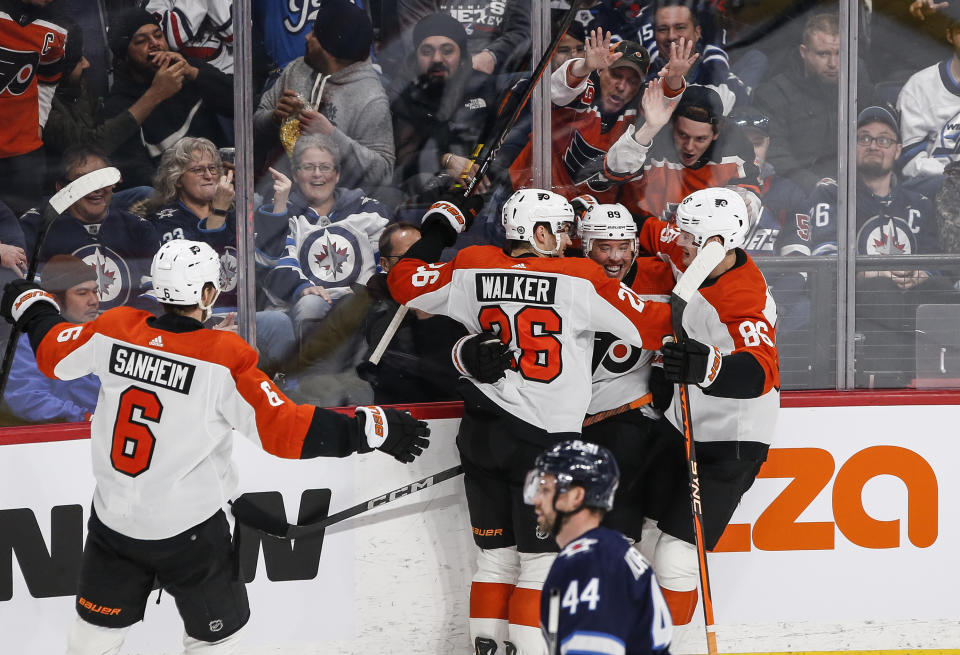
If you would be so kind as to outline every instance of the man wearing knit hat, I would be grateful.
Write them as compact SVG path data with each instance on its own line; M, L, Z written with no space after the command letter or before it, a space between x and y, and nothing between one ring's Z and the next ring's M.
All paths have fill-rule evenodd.
M455 180L465 171L471 170L470 157L477 143L483 142L482 136L493 110L493 103L498 94L494 77L473 69L467 45L467 35L460 23L448 14L438 12L423 17L413 29L413 51L402 80L403 85L391 90L391 108L394 118L394 136L397 147L396 183L406 192L418 194L441 173ZM479 191L485 192L487 184L485 180L480 182Z
M389 104L378 74L368 59L374 36L372 25L365 11L348 0L325 0L317 11L313 29L306 36L305 55L290 62L272 87L264 92L254 116L254 128L262 144L274 145L279 142L279 130L285 120L292 117L299 118L301 134L326 134L336 145L342 154L340 185L347 188L361 187L367 190L389 183L394 165L394 146Z
M34 353L27 338L21 338L17 346L4 398L12 413L19 419L35 422L65 421L74 422L89 420L96 405L100 386L99 378L92 374L75 380L65 381L48 378L39 371ZM42 287L54 296L66 320L73 323L85 323L97 317L99 305L97 275L95 269L73 255L56 255L50 259L41 271Z
M153 14L137 8L127 8L112 16L108 32L108 41L114 57L114 80L104 104L101 120L132 111L153 86L157 75L170 77L181 86L173 95L162 101L152 113L144 119L138 131L117 149L116 164L122 173L124 186L151 186L156 162L163 151L183 136L205 137L219 145L232 144L232 134L225 134L220 117L233 118L233 77L202 61L186 58L179 53L170 51L165 37Z

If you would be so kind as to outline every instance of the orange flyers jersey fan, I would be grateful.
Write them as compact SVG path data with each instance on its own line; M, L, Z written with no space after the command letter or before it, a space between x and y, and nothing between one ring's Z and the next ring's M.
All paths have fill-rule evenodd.
M762 396L749 399L724 398L706 394L697 385L689 385L695 437L697 441L752 441L769 444L779 409L779 362L776 344L776 306L761 272L750 256L738 249L736 266L719 277L704 283L688 303L683 315L682 325L688 336L702 343L715 346L725 355L746 351L757 360L766 377ZM681 249L676 243L679 233L672 225L649 217L639 232L641 248L668 258L677 277L682 276ZM678 397L667 412L668 419L680 430L682 424Z
M595 331L609 331L633 345L658 344L670 330L670 307L663 303L645 303L634 291L607 277L599 265L588 259L568 258L511 257L494 246L472 246L460 251L449 264L428 264L416 259L401 259L389 273L388 281L393 298L409 307L454 318L474 332L493 330L517 352L514 369L494 385L475 382L479 390L505 411L548 432L579 432L590 397L591 358Z
M0 140L0 158L10 157L31 152L43 146L39 131L50 109L55 86L62 75L61 69L67 33L65 28L49 20L37 19L22 26L7 13L0 11L0 118L4 127L4 139Z
M597 333L595 341L591 399L587 412L593 414L627 405L649 393L650 367L660 344L650 345L645 349L632 346L628 342L609 333ZM645 301L669 302L674 280L671 267L660 259L653 257L641 257L636 260L635 274L629 286ZM659 418L659 414L649 406L648 400L641 410L650 418Z
M179 333L150 327L148 312L120 306L85 324L58 323L46 334L36 351L38 367L47 376L68 380L94 373L102 381L99 401L91 426L94 475L97 483L93 504L98 516L110 528L135 539L161 539L176 535L212 516L234 492L238 475L231 457L234 428L276 456L298 458L315 408L296 405L283 396L256 367L257 353L237 335L226 331L201 330Z

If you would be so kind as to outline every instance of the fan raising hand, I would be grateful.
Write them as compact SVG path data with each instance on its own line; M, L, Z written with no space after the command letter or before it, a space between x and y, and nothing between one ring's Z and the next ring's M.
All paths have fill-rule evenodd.
M608 67L624 54L613 51L611 45L612 34L608 31L604 37L602 28L596 28L586 37L585 46L585 55L583 59L575 60L571 65L570 72L577 77L585 77L596 70Z

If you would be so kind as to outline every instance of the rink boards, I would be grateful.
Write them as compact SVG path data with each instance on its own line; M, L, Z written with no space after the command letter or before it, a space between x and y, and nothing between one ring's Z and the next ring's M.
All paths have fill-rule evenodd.
M735 515L717 551L709 556L719 647L722 653L782 653L819 652L960 653L957 553L960 549L960 478L951 470L960 457L960 407L951 404L818 406L808 396L785 400L768 462ZM275 655L394 653L468 654L467 597L474 553L460 477L386 504L328 530L321 538L292 544L246 538L241 554L253 611L242 652ZM62 653L67 626L74 616L72 592L93 485L84 425L0 432L0 628L7 653ZM271 458L242 439L236 439L242 489L284 505L292 521L302 505L333 513L456 464L455 418L431 418L433 444L426 455L407 467L378 452L343 460L288 461ZM182 630L171 598L164 594L158 606L151 595L145 622L133 627L124 653L178 653ZM706 653L699 611L697 622L675 632L673 653ZM419 410L427 417L456 416L457 408L446 405ZM911 395L932 403L951 402L950 396ZM847 402L864 396L846 394L838 398Z

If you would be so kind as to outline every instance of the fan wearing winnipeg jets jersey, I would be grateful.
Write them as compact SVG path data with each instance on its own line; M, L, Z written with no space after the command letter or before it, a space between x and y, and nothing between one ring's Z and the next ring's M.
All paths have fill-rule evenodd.
M960 65L960 11L948 6L943 12L947 24L945 37L954 52L950 58L923 69L911 76L901 89L897 100L903 143L903 153L900 163L904 176L941 175L946 164L960 159Z
M719 239L727 254L688 302L682 316L683 339L660 346L667 380L688 385L701 487L705 548L714 548L741 498L753 482L767 454L779 410L779 364L775 338L778 311L760 269L741 248L749 228L748 209L740 194L728 188L708 188L689 194L677 208L676 223L670 224L650 218L641 226L640 246L668 261L678 279L708 239ZM653 520L645 523L641 549L655 565L675 625L689 623L697 603L698 564L685 463L675 461L673 473L664 473L665 487L661 490L660 505L648 509ZM662 425L664 438L682 441L683 417L679 394L675 394Z
M0 305L0 314L30 337L40 371L63 381L95 373L102 385L91 425L91 443L96 484L78 587L76 620L69 634L67 651L73 655L117 654L129 627L141 620L155 580L174 597L185 626L184 648L188 653L228 653L237 645L239 632L250 616L244 584L236 579L230 533L223 507L236 490L238 474L231 455L234 434L241 434L273 455L285 458L340 457L377 448L409 463L428 445L426 425L400 412L373 407L356 408L356 418L289 401L256 366L257 353L233 332L202 328L219 291L220 260L206 243L177 239L161 245L152 262L153 295L165 308L162 317L128 307L113 308L85 324L65 323L52 296L33 283L20 280L7 284Z
M534 506L541 530L554 535L561 549L548 574L541 599L540 622L551 654L628 655L649 655L666 652L672 636L672 626L669 612L650 564L622 533L600 526L605 514L614 506L614 492L619 483L618 466L611 452L596 444L578 440L561 442L539 456L525 483L524 501Z
M154 307L154 302L140 298L141 292L148 287L150 262L159 244L159 238L153 224L127 211L110 206L113 190L111 186L93 192L76 201L67 211L55 219L48 232L39 252L39 260L42 264L57 254L68 254L79 258L96 269L99 286L100 308L104 310L123 305ZM110 166L107 156L97 148L80 146L66 150L63 157L59 188L87 173ZM42 221L40 209L31 209L21 219L28 251L33 249Z
M604 163L604 154L638 118L640 100L650 61L646 49L631 41L620 41L611 51L610 34L598 29L588 36L585 58L570 59L551 74L552 119L552 188L569 198L582 194L592 194L601 202L615 202L619 192L613 182L607 178ZM689 59L691 43L685 54L677 51L668 65L663 87L666 96L675 97L682 93L685 86L683 75L692 63ZM509 169L514 188L528 187L532 180L532 140L521 152Z
M637 294L610 277L592 260L559 258L569 242L567 229L574 217L569 203L556 193L529 188L512 194L501 211L508 244L504 250L491 246L464 247L449 263L435 263L443 247L453 242L455 233L467 227L467 211L445 201L434 205L423 220L422 237L391 270L387 279L393 298L413 309L452 317L476 334L461 340L454 349L454 363L466 376L473 367L462 363L477 356L478 349L507 347L515 352L513 365L500 379L462 381L460 390L466 405L457 438L475 541L480 549L471 595L471 635L478 653L488 653L510 641L521 653L539 653L542 648L536 612L540 587L557 546L536 528L534 517L519 497L521 483L537 452L561 439L579 434L590 397L591 356L595 332L609 331L633 346L658 343L669 330L669 307L663 303L645 303Z

